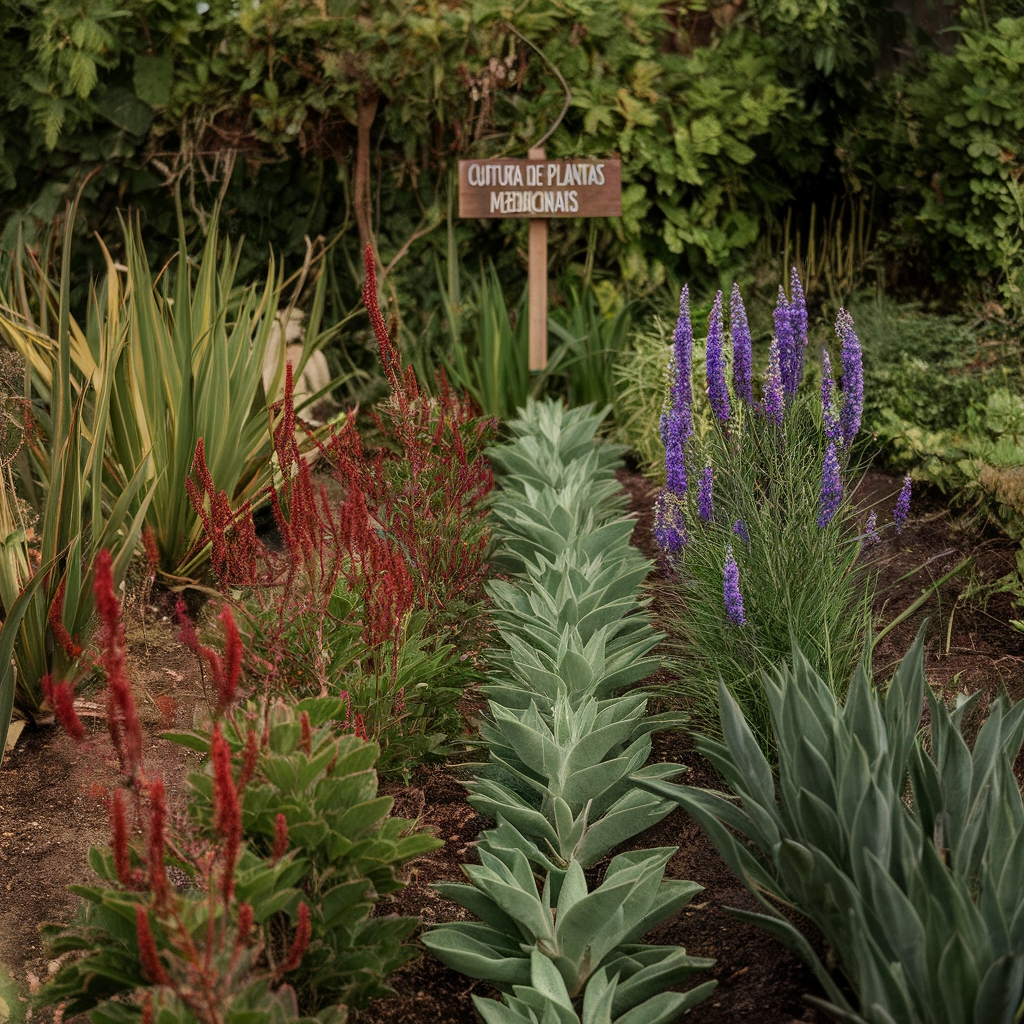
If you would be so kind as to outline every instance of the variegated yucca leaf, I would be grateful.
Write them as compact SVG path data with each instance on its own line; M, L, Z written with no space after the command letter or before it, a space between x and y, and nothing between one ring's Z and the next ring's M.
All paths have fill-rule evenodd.
M885 689L875 688L867 657L855 675L844 706L796 649L792 665L765 679L780 762L776 779L732 696L720 686L724 743L705 739L698 744L739 798L739 805L720 795L635 776L636 784L680 803L701 823L725 860L765 908L763 914L735 911L741 918L758 923L799 951L810 962L829 996L828 1013L849 1024L1014 1024L1024 1011L1024 802L1012 769L1024 739L1024 701L1011 708L997 698L971 750L961 731L968 700L951 712L927 684L920 636ZM825 937L859 1004L854 1008L789 917L778 911L786 903L814 923ZM928 729L919 731L925 697L931 717Z

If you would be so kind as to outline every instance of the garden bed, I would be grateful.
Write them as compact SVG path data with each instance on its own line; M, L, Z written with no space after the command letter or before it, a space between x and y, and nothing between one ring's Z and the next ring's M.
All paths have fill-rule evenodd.
M64 733L55 729L27 730L0 770L0 959L27 988L48 977L49 965L39 942L38 923L69 918L76 901L65 886L86 880L88 847L107 843L108 828L104 799L117 771L102 719L87 719L89 750L79 750ZM915 499L914 512L900 536L890 536L870 554L880 576L875 615L884 623L912 604L926 587L972 556L972 566L950 580L921 610L889 633L878 646L875 663L881 671L893 665L908 647L924 615L933 615L926 660L930 684L944 690L983 690L987 698L1005 690L1014 701L1024 696L1024 637L1010 628L1010 596L996 595L984 606L960 599L972 577L979 583L991 583L1014 567L1015 546L997 534L973 534L959 527L938 498ZM762 931L731 919L724 907L752 907L752 900L692 820L677 811L627 845L631 848L679 845L666 875L692 879L706 888L680 915L651 934L653 942L684 945L692 955L715 957L719 989L688 1016L705 1023L747 1020L768 1024L823 1020L803 1004L802 993L819 991L811 974L794 955ZM412 864L406 889L381 901L380 909L418 916L425 925L466 916L462 910L428 888L433 881L462 879L460 867L485 821L468 806L455 772L444 765L419 768L408 786L387 783L383 789L396 797L396 814L420 818L446 845ZM155 738L161 728L188 726L202 692L195 660L176 642L166 607L153 606L144 633L139 622L128 624L132 667L147 730L147 763L167 780L171 807L182 813L180 789L186 772L199 756ZM454 1024L474 1019L469 994L483 990L426 955L397 971L389 980L399 995L354 1015L359 1024ZM683 734L662 734L655 739L656 757L689 765L689 781L715 787L716 776ZM650 485L636 473L619 474L639 517L633 543L653 555ZM888 513L900 482L872 472L863 481L857 498ZM923 564L924 568L909 579L901 578Z

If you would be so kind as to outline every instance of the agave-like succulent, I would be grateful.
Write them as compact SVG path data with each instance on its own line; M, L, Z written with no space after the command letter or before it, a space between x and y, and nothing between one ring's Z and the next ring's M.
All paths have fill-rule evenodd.
M1024 701L1012 707L996 699L971 751L961 731L968 700L951 712L926 683L920 636L887 687L875 688L868 656L857 671L844 706L797 649L792 664L765 678L780 761L777 780L734 699L723 685L719 689L724 744L704 738L698 748L716 765L740 801L695 788L634 776L636 784L681 804L700 822L725 860L764 907L766 913L732 912L764 927L805 956L830 997L816 1002L844 1024L1014 1024L1024 1011L1024 802L1012 769L1024 740ZM855 1008L780 906L789 906L813 922L825 937L860 1004ZM918 731L925 697L930 713L930 728Z

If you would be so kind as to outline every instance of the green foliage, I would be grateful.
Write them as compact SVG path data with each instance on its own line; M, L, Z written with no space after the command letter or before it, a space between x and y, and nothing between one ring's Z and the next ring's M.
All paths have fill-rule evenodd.
M137 463L125 466L107 464L104 442L116 403L109 370L120 355L123 337L104 351L88 373L72 357L78 338L70 317L69 281L74 207L62 242L62 280L53 311L53 342L36 355L41 372L26 387L40 429L18 462L24 491L33 498L39 518L39 564L32 565L24 522L15 512L17 497L9 492L7 480L0 486L0 546L0 598L5 614L0 651L0 733L6 736L13 702L32 715L38 713L44 702L44 680L59 686L77 677L82 649L91 634L94 609L93 574L100 550L110 549L115 586L123 580L155 490L147 478L149 458L144 452ZM0 317L0 335L10 342L19 327L5 315Z
M921 238L936 261L933 271L938 281L998 273L1004 303L1019 314L1024 310L1024 185L1020 182L1022 165L1021 134L1024 124L1024 17L1001 17L990 25L976 9L965 5L960 16L960 40L953 53L932 52L886 82L879 99L863 111L844 143L852 176L873 175L892 196L895 205L894 242L908 248Z
M817 40L794 56L789 44L798 39L848 39L851 3L832 3L807 25L784 7L722 24L697 48L683 25L711 19L699 3L670 19L654 0L561 4L538 0L517 11L483 0L461 6L424 9L390 0L360 6L348 0L309 0L242 5L216 0L200 12L195 3L92 0L76 7L56 0L19 0L6 8L0 66L13 87L0 126L0 157L9 227L49 219L69 180L86 169L103 168L86 193L96 219L107 219L125 195L146 210L150 230L164 241L175 236L175 217L167 183L188 193L189 218L199 224L224 181L235 234L252 239L243 267L260 260L268 242L292 255L301 252L303 238L358 226L362 245L373 222L384 266L435 247L454 158L522 153L556 118L564 96L550 68L558 67L572 89L573 103L565 122L546 144L552 158L616 152L624 157L624 216L621 224L601 223L596 244L602 270L615 269L632 289L656 284L681 261L722 268L751 247L766 203L778 204L793 195L787 180L819 165L830 147L801 91L831 92L834 69L853 78L870 66L866 57L837 62ZM495 252L494 226L465 224L458 230L460 249ZM357 163L370 158L368 135L359 139L359 117L372 126L374 190L363 193ZM587 229L567 221L555 231L556 245L576 250ZM433 289L429 256L409 270L410 291ZM521 272L511 246L502 258L506 269ZM507 224L502 233L521 235L526 225ZM774 25L785 21L785 37L776 38ZM225 156L244 151L246 166Z
M274 422L264 390L264 362L281 299L282 281L271 259L264 283L233 294L239 253L228 243L220 247L215 215L199 260L191 260L181 239L173 274L164 266L158 282L151 273L137 224L122 223L127 268L122 273L104 247L106 276L100 287L91 287L82 328L71 319L75 370L110 392L109 453L129 477L139 473L154 493L145 515L158 550L161 568L169 572L192 572L208 553L201 544L203 528L185 487L200 440L215 489L227 493L233 509L258 495L272 478L272 430ZM52 377L48 356L60 323L55 305L60 288L49 281L45 267L19 245L0 289L0 332L32 368L42 394L49 394ZM326 278L321 274L300 365L331 337L320 329ZM284 347L278 343L271 381L271 403L284 376ZM195 282L186 266L197 265Z
M140 1020L140 1006L115 999L151 985L141 961L135 908L147 905L151 894L120 888L112 852L92 848L88 859L98 882L69 888L82 899L74 921L66 925L45 925L42 932L52 956L81 952L85 955L67 960L39 996L40 1005L66 1004L66 1011L75 1014L90 1011L94 1024L124 1024ZM230 988L221 994L225 1020L251 1019L260 1024L299 1019L293 990L268 991L270 976L253 961L250 949L236 948L239 903L248 902L253 909L253 920L261 929L286 906L294 917L300 894L295 884L309 868L305 861L292 855L274 862L243 849L235 870L235 899L227 910L211 904L206 893L195 887L175 897L175 917L151 923L157 950L170 959L180 947L180 928L200 950L206 945L211 916L221 940L209 953L215 958L217 973L230 979ZM178 1000L167 993L156 1017L166 1023L195 1021L197 1017ZM195 867L183 861L176 865L194 880L199 876ZM133 852L133 866L144 862ZM339 1024L338 1016L323 1019ZM244 1016L255 1011L260 1015L254 1018Z
M562 342L552 355L548 372L564 375L565 391L570 406L593 404L600 408L613 404L615 396L614 367L624 349L631 325L630 308L622 304L613 288L599 289L586 286L582 289L571 288L567 297L565 311L555 310L549 321L550 331Z
M732 911L743 920L755 922L801 953L814 969L829 998L810 1000L848 1024L1009 1024L1018 1019L1024 995L1024 801L1012 769L1024 739L1024 702L1010 708L996 699L971 751L962 734L970 699L951 712L924 679L923 642L920 636L885 690L873 687L869 654L855 673L844 705L795 646L792 663L763 678L772 708L772 730L780 755L777 781L740 709L724 685L719 687L724 744L704 737L698 746L721 772L739 801L703 790L637 779L638 784L677 801L700 822L727 863L765 909L763 913ZM853 1008L786 911L808 918L824 936L855 996L859 1008ZM927 697L931 723L926 733L918 733L922 700Z
M292 706L277 701L269 710L269 731L253 776L241 795L243 837L259 855L269 857L274 849L277 815L284 815L290 844L300 852L306 869L291 882L302 892L311 912L312 938L300 968L291 977L305 1013L338 1003L356 1007L392 992L384 983L387 975L417 954L415 948L402 943L417 924L416 918L372 914L377 898L404 886L394 872L404 863L443 844L438 839L414 830L415 822L389 816L394 798L378 796L375 764L381 748L339 730L352 715L345 699L312 697ZM248 730L261 731L260 709L252 705L226 722L224 734L230 746L236 774L242 774ZM213 777L208 773L191 774L192 811L208 830L213 828ZM207 731L176 737L195 749L208 750ZM309 735L304 737L303 716L309 719Z
M558 404L530 402L510 427L514 439L492 450L492 459L502 472L503 487L494 500L498 563L513 578L490 583L493 616L505 646L492 652L488 693L492 718L481 730L490 758L469 784L470 803L499 822L479 843L481 865L463 865L471 884L437 887L481 920L444 924L422 936L426 946L445 963L472 977L488 980L505 993L503 1005L477 999L479 1013L489 1022L550 1021L578 1024L580 999L585 1022L672 1020L711 993L712 981L683 994L664 992L712 962L690 958L679 948L636 945L644 933L679 910L701 887L662 877L673 848L621 853L610 860L600 885L591 890L584 872L617 845L663 818L670 805L644 796L627 778L636 771L645 778L672 778L685 769L671 764L642 767L650 752L649 732L668 723L665 718L643 718L647 702L642 693L615 696L613 692L644 678L658 663L646 657L660 638L651 628L637 590L651 566L628 544L633 522L621 514L623 500L614 476L621 450L592 441L603 417L588 406L567 412Z
M502 281L493 264L483 270L474 290L475 323L469 340L463 336L463 326L473 315L462 303L458 280L450 281L448 290L441 284L442 305L451 336L451 354L447 361L447 368L453 382L466 391L485 414L503 420L508 419L532 392L527 356L528 346L525 296L511 311L507 305ZM450 254L449 267L457 269L457 254Z

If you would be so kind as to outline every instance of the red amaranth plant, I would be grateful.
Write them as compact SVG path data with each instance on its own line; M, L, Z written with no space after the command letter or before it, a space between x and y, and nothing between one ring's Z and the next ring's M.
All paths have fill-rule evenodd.
M116 597L112 575L110 551L103 549L98 556L94 580L94 592L100 621L101 651L99 660L105 671L108 690L107 719L110 736L124 772L134 784L142 765L142 730L126 668L126 645L120 602Z

